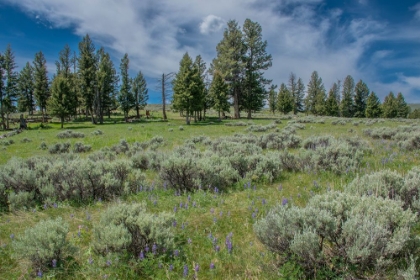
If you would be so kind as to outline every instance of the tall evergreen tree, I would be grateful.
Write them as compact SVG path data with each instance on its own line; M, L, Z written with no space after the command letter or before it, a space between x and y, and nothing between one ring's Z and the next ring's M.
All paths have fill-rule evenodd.
M95 47L93 43L88 34L82 39L82 40L79 44L79 56L78 60L79 76L79 84L80 90L83 100L87 116L90 112L92 123L96 123L94 115L94 105L96 89L96 82L97 60L95 53Z
M335 82L329 91L328 96L325 103L325 115L329 116L333 116L335 117L339 116L340 112L339 107L339 103L337 102L336 89L339 86Z
M304 107L305 99L305 86L302 79L300 78L298 78L297 85L297 93L295 101L295 107L298 113L299 112L304 112L305 110L305 105Z
M349 118L354 116L354 101L353 103L354 97L354 89L355 85L354 84L354 79L349 74L345 79L343 85L342 94L341 105L340 103L341 116L344 117Z
M64 48L60 52L58 61L56 61L57 75L61 75L65 79L70 91L67 94L66 99L70 100L72 98L73 100L69 103L74 107L69 109L71 111L71 115L75 116L77 113L78 100L77 81L77 76L75 67L74 63L75 63L74 59L72 56L72 52L69 46L66 44Z
M196 72L197 86L197 92L195 93L194 100L194 109L193 107L194 113L194 120L197 121L197 118L202 119L202 115L201 114L206 108L205 109L206 94L207 94L205 81L206 77L206 64L203 60L200 54L198 57L197 55L193 64L194 70Z
M186 113L186 124L189 125L190 123L190 118L191 114L194 110L194 100L196 100L200 90L201 90L200 83L200 78L196 67L194 67L191 57L186 52L180 62L180 68L178 72L173 80L173 103L175 108Z
M35 54L35 58L33 62L34 68L34 94L36 101L37 105L42 113L43 121L45 123L45 118L47 103L47 101L50 95L49 90L48 72L47 71L46 60L43 53L41 51Z
M376 94L372 91L369 96L367 100L366 107L365 116L368 118L379 118L382 114L381 102L380 101Z
M299 112L302 112L303 110L304 91L304 87L303 83L299 77L298 81L294 73L290 73L289 78L288 85L288 89L292 96L293 100L293 112L295 115Z
M316 115L321 115L324 113L325 99L325 89L322 80L318 75L317 71L314 71L311 76L310 82L308 83L307 90L307 96L305 100L305 103L306 111Z
M99 118L99 121L102 125L103 121L105 112L108 111L108 116L110 116L110 110L115 107L116 101L116 93L117 89L118 77L116 70L112 61L109 54L105 52L103 48L100 48L98 52L98 60L99 58L98 69L96 74L97 84L97 89L95 101L96 114Z
M398 107L396 101L396 99L392 91L385 97L383 104L382 105L382 109L383 117L386 118L393 118L397 117L398 113Z
M369 95L369 89L365 83L361 80L356 84L355 88L354 105L354 117L362 118L365 117L365 113L367 104L367 100Z
M5 113L6 109L5 101L5 97L4 78L5 80L4 73L5 73L4 66L4 57L1 53L0 55L0 109L1 125L4 130L6 129Z
M292 111L293 109L293 103L294 105L293 97L288 89L284 83L282 83L280 87L278 95L278 99L277 106L278 110L284 114L286 114Z
M122 59L120 64L120 68L121 74L120 73L121 81L121 85L118 100L120 107L124 114L125 121L128 122L129 111L135 107L135 99L132 93L131 88L131 82L128 71L129 69L129 60L127 52Z
M278 87L275 85L271 85L270 89L268 93L268 105L270 112L272 112L274 115L277 108L278 95L275 89Z
M407 118L409 113L410 113L410 108L405 101L405 100L401 92L400 91L397 95L395 102L396 102L397 112L397 116L395 117L402 118Z
M58 75L53 79L51 87L51 96L48 100L48 110L50 113L52 115L60 118L61 128L63 128L65 119L73 114L76 100L74 97L74 94L71 89L70 79L64 76L65 74L63 73Z
M19 112L24 112L28 111L29 115L33 115L34 107L35 109L34 92L34 72L33 68L28 61L25 66L21 71L19 75L18 84L19 93L18 108Z
M244 74L245 64L243 60L246 50L243 41L243 36L237 22L231 19L227 24L227 27L224 32L223 38L216 47L217 53L217 57L214 59L211 67L212 71L218 70L222 75L229 86L230 94L233 100L234 114L234 118L240 118L240 102L242 90L242 81Z
M148 93L147 84L145 79L141 71L139 71L137 75L133 80L132 86L132 90L135 100L135 107L137 118L140 118L140 113L138 112L142 109L144 109L147 104L148 98L149 98Z
M6 116L6 128L9 129L9 115L16 110L16 102L18 98L18 72L16 72L16 66L14 54L11 48L10 43L5 50L4 57L5 82L4 93L4 98L3 100L4 104L4 108Z
M228 101L228 87L223 78L223 77L220 72L216 71L215 71L213 75L213 79L210 88L209 92L212 99L213 107L218 113L219 121L221 118L221 113L224 112L228 112L230 109L230 105Z
M245 71L243 95L241 102L242 108L248 112L247 118L251 119L251 112L259 110L264 107L264 100L266 100L266 93L265 86L271 82L263 77L263 71L272 66L272 56L266 52L267 42L262 40L262 28L260 24L249 19L246 19L243 28L243 39L246 52L244 57L245 65Z

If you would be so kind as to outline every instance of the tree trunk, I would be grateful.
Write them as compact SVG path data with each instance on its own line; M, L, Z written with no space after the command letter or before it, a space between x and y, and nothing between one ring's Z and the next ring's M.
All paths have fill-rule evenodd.
M6 116L6 129L9 129L10 128L9 123L9 113L7 113Z
M187 109L186 118L186 124L189 125L190 125L190 119L189 112Z
M251 109L248 109L248 112L247 119L251 119L252 118L251 115Z
M218 116L220 122L221 120L221 113L219 109L218 111Z
M64 124L64 118L62 115L61 120L61 127L63 130Z
M136 105L136 115L137 119L140 119L139 107L140 106Z
M235 119L239 119L240 117L239 108L239 104L237 88L235 88L234 91L234 117Z

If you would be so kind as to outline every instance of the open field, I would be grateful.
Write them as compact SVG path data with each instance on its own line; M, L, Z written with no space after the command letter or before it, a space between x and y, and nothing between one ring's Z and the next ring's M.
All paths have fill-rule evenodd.
M104 125L93 125L87 122L67 123L62 131L57 123L49 123L44 129L37 124L30 124L29 129L8 139L14 142L0 145L0 164L7 166L14 157L26 159L35 156L52 158L64 155L50 155L49 148L56 143L70 142L72 149L77 141L92 147L90 152L75 155L84 159L106 147L118 146L124 138L132 150L136 142L144 143L160 135L164 141L152 149L168 157L175 150L187 142L200 152L208 151L220 138L237 134L262 136L271 133L290 133L304 140L311 137L329 135L337 139L350 138L363 141L361 162L348 170L331 171L314 168L296 171L281 171L271 179L257 174L246 176L227 187L218 189L203 187L192 192L178 192L167 185L156 170L148 169L141 171L144 176L144 185L134 193L115 197L109 201L97 200L81 203L64 200L50 201L44 204L36 204L25 210L7 211L0 213L0 279L28 279L36 274L29 261L14 256L12 243L24 234L25 230L43 219L60 217L69 224L68 240L77 250L57 267L44 272L43 276L52 279L178 279L252 279L298 279L303 277L298 268L290 264L278 268L279 258L263 245L254 233L254 223L264 217L271 208L285 200L290 204L303 207L311 196L337 190L342 191L345 186L358 176L385 169L394 170L401 174L405 174L420 163L419 148L409 150L392 139L374 139L366 131L384 127L392 129L409 126L419 128L420 122L416 120L379 120L327 118L299 116L286 119L266 113L257 114L253 120L224 120L220 123L215 117L187 126L178 113L169 113L169 122L162 122L160 113L156 107L152 119L133 123L122 123L116 117ZM174 213L176 223L172 225L175 236L175 248L179 253L170 253L154 258L147 258L142 261L122 253L112 253L105 256L96 253L92 244L94 237L94 227L99 223L101 215L110 205L119 205L125 202L144 202L149 212L158 214L164 212ZM59 139L56 135L66 130L84 134L83 138ZM126 152L115 155L119 159L132 160L133 156ZM249 131L251 125L257 125L256 129L267 126L264 132ZM290 153L298 155L303 147L289 148ZM203 135L208 144L187 140L198 139ZM270 155L275 149L262 149L263 155ZM298 123L293 134L288 130L292 123ZM226 238L232 241L233 249L229 252ZM413 234L419 234L419 225L412 229ZM243 126L225 125L243 122ZM103 134L96 133L99 129ZM390 275L389 280L396 276Z

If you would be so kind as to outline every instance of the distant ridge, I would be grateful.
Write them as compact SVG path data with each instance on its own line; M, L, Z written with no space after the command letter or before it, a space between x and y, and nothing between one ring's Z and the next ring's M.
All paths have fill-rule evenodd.
M411 110L420 109L420 104L407 104L410 106Z

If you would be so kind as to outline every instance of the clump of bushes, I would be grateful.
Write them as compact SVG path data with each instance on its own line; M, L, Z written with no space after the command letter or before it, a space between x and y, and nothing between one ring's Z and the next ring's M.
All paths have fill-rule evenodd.
M184 127L183 126L179 126L179 130L182 131L184 130Z
M116 252L118 253L126 251L132 256L137 257L143 253L145 257L154 256L174 248L175 240L175 236L172 230L172 224L174 220L174 214L162 212L158 214L147 212L144 204L134 203L136 204L120 204L109 207L101 216L100 222L94 227L94 234L95 240L93 245L96 252L105 256L109 252ZM150 248L149 254L147 255L146 247Z
M68 130L61 132L57 134L57 138L63 139L68 138L84 138L85 136L84 134L80 132L76 132L71 130Z
M8 146L14 144L14 140L11 139L8 139L0 141L0 145L4 146Z
M403 209L410 209L416 213L420 213L420 168L418 167L414 167L404 176L394 171L386 170L382 170L371 174L367 174L356 178L347 186L346 191L362 196L372 196L386 198L394 200L401 201Z
M360 196L337 192L330 192L326 194L314 196L303 209L295 206L280 205L272 209L267 216L254 225L255 232L262 243L271 251L279 255L281 263L293 263L300 268L304 278L360 278L368 274L370 278L381 278L397 274L399 269L407 269L407 256L414 254L418 247L415 236L410 233L416 221L416 215L409 211L402 209L400 202L373 196Z
M95 136L99 135L103 135L103 131L98 129L99 130L96 130L90 133L93 135L97 135Z
M47 150L48 148L47 144L43 141L44 142L41 142L39 149L43 150Z
M91 151L91 146L89 145L84 145L84 144L80 142L76 142L73 147L73 152L76 153L85 153Z
M71 146L72 145L68 142L64 143L56 143L48 147L48 150L50 154L57 154L68 153Z
M26 137L22 139L21 142L22 143L28 143L32 142L32 140L28 138L26 138Z
M119 143L111 147L111 151L113 151L117 154L125 153L129 151L130 149L130 147L128 143L125 139L121 139Z
M249 125L245 122L241 121L236 122L236 121L234 122L229 122L225 123L225 126L247 126Z
M68 241L66 238L69 230L68 224L60 218L54 220L50 219L41 221L31 228L26 229L23 236L16 238L13 243L14 257L18 259L27 259L31 262L34 272L44 272L52 268L59 267L61 263L65 261L67 257L74 253L75 249Z

